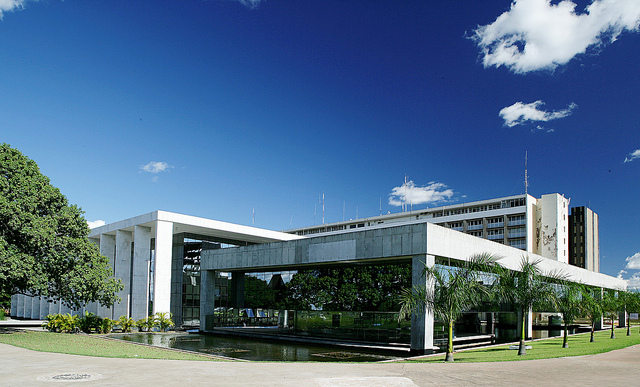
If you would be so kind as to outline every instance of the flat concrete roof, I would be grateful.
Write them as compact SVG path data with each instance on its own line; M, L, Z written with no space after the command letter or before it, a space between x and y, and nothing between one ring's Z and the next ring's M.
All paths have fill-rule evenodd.
M518 270L523 258L527 257L533 261L539 261L539 268L546 273L556 272L564 274L569 280L589 285L613 289L626 289L626 281L617 278L563 263L515 248L423 221L415 221L401 224L383 224L365 229L352 229L330 235L309 236L305 239L203 251L201 266L202 270L238 271L296 269L318 265L363 263L384 260L397 260L408 259L420 255L431 255L444 259L464 261L477 254L489 253L499 257L499 263L509 269Z
M296 240L304 237L276 231L241 225L204 218L158 210L152 212L105 225L92 229L89 238L96 238L101 234L115 235L117 230L132 231L138 226L151 227L151 237L155 239L155 224L159 221L173 222L173 234L185 233L208 237L213 240L218 240L225 243L241 244L252 244Z

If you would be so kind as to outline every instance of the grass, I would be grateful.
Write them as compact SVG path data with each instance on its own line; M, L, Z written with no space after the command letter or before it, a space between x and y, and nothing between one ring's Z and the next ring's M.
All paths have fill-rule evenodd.
M207 356L176 351L160 348L140 345L122 341L105 339L98 336L79 334L80 335L33 331L8 330L0 331L0 343L12 345L36 351L100 357L151 359L214 361L219 360ZM596 342L590 343L588 333L569 336L569 349L562 348L562 337L535 341L527 341L533 348L527 350L526 356L517 356L517 350L509 350L508 345L504 345L463 351L454 353L455 362L486 362L531 360L596 354L640 344L640 335L637 327L632 327L631 336L626 336L626 328L620 328L615 330L616 339L610 339L610 330L596 332L595 337ZM412 362L443 362L444 354L415 360L406 360Z
M187 353L155 347L146 346L115 340L111 340L91 335L77 334L69 334L33 331L7 330L0 332L0 343L12 345L37 351L89 356L121 358L152 359L183 360L214 361L218 359L207 356Z
M454 362L483 362L516 361L564 357L597 354L640 344L640 335L637 327L632 327L631 336L626 336L626 328L615 329L615 339L610 339L610 330L595 332L595 342L591 343L589 333L573 335L568 338L569 348L562 348L563 337L534 341L527 341L525 345L531 345L532 349L526 349L526 355L518 356L518 350L508 350L509 345L505 345L454 352ZM407 361L416 362L444 362L444 354L426 358Z

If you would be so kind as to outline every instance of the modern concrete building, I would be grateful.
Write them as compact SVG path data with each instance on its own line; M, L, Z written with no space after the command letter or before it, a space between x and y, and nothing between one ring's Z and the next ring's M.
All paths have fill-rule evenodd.
M246 310L245 320L238 315L244 309L245 274L272 272L270 284L282 284L285 274L316 267L335 267L394 264L409 265L412 284L425 285L421 272L423 265L448 264L469 259L473 254L488 252L502 257L500 263L508 268L516 269L524 253L533 259L539 259L544 270L560 270L573 279L592 286L622 290L627 284L622 280L597 273L597 266L589 270L569 265L568 199L559 194L549 194L536 199L529 194L354 220L279 232L162 211L156 211L93 229L89 237L109 259L116 277L122 281L124 288L120 294L121 302L108 308L88 305L81 310L72 311L57 302L19 295L12 296L12 315L27 318L42 318L50 313L82 313L86 310L104 317L116 318L124 316L140 319L157 312L171 312L178 326L199 326L202 331L211 331L221 321L219 316L232 308L236 314L234 324L243 324L250 319L271 318L276 327L289 325L288 311ZM427 311L412 317L410 330L411 348L418 352L427 352L434 348L434 323L432 314ZM354 318L362 325L367 317L363 314Z
M554 193L540 196L539 200L526 194L419 210L378 216L289 230L285 232L303 236L330 233L339 231L373 227L377 225L403 223L415 220L425 221L458 231L513 247L564 263L568 263L569 240L568 235L569 200L562 195Z
M599 226L598 215L588 208L584 207L575 207L571 209L571 214L569 217L569 236L570 246L569 263L573 265L587 269L587 270L599 272L600 263L599 250Z
M517 269L523 257L522 250L456 231L421 220L406 222L374 225L370 227L344 230L327 235L319 235L299 240L204 251L202 256L201 271L202 280L200 330L211 331L215 328L215 314L217 306L215 300L216 274L220 272L231 272L235 290L242 292L244 273L260 271L295 270L326 265L374 265L386 262L406 262L411 264L413 286L431 286L421 274L425 264L429 266L467 260L475 254L487 252L501 257L499 263L509 269ZM571 280L593 286L615 289L627 289L624 280L586 270L534 254L528 254L531 260L540 260L539 267L546 272L562 272ZM419 354L434 350L434 317L429 311L412 316L411 329L411 349ZM531 332L532 324L530 320L528 325Z
M109 258L115 277L122 281L124 289L118 294L122 301L110 308L101 307L95 304L86 306L80 310L72 310L58 302L48 302L49 308L34 308L34 302L39 305L40 299L23 295L13 295L12 300L12 315L22 318L38 315L40 319L51 313L64 313L81 314L88 311L103 317L116 318L124 316L140 319L157 312L171 312L177 325L182 325L184 311L199 322L199 311L192 306L199 301L199 271L194 266L193 250L199 251L204 246L208 248L219 248L230 245L237 246L299 239L300 237L289 234L163 211L156 211L92 229L89 239L99 246L102 254ZM196 262L200 256L196 254Z

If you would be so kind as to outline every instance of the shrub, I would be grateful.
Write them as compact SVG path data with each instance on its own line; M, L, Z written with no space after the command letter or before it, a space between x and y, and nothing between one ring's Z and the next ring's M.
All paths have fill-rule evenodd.
M88 334L94 332L92 331L100 332L101 325L102 321L102 318L93 314L89 312L85 312L85 315L78 320L78 326L81 331Z
M116 325L119 326L122 331L123 332L128 333L132 332L132 328L136 325L136 323L132 318L124 316L122 316L116 321Z
M53 314L47 315L47 322L43 324L43 327L52 332L70 333L74 333L78 331L79 327L79 322L80 320L77 315L73 316L68 313L63 315L59 313L57 314Z
M100 323L99 333L106 334L111 333L115 324L115 321L109 318L103 318Z
M6 313L4 309L0 307L0 321L2 321L6 320Z
M156 326L156 322L154 317L153 316L149 316L149 317L141 319L136 322L136 324L140 331L146 332L150 331Z
M173 314L169 313L164 313L158 312L155 316L155 322L156 324L159 328L161 332L165 331L169 328L175 326L175 325L171 318Z

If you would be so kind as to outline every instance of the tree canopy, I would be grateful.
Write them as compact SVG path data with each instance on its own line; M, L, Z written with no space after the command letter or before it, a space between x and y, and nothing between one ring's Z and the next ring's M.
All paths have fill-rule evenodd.
M71 307L79 307L84 303L96 301L104 305L113 304L117 299L116 292L122 287L111 275L108 259L100 254L98 247L88 240L89 229L82 212L76 205L70 205L67 199L41 172L35 162L7 144L0 144L0 293L38 295L59 299Z
M287 306L294 309L303 310L315 309L326 310L398 311L397 295L402 289L411 286L411 266L406 264L388 264L387 265L324 267L307 270L302 270L295 274L287 285Z

